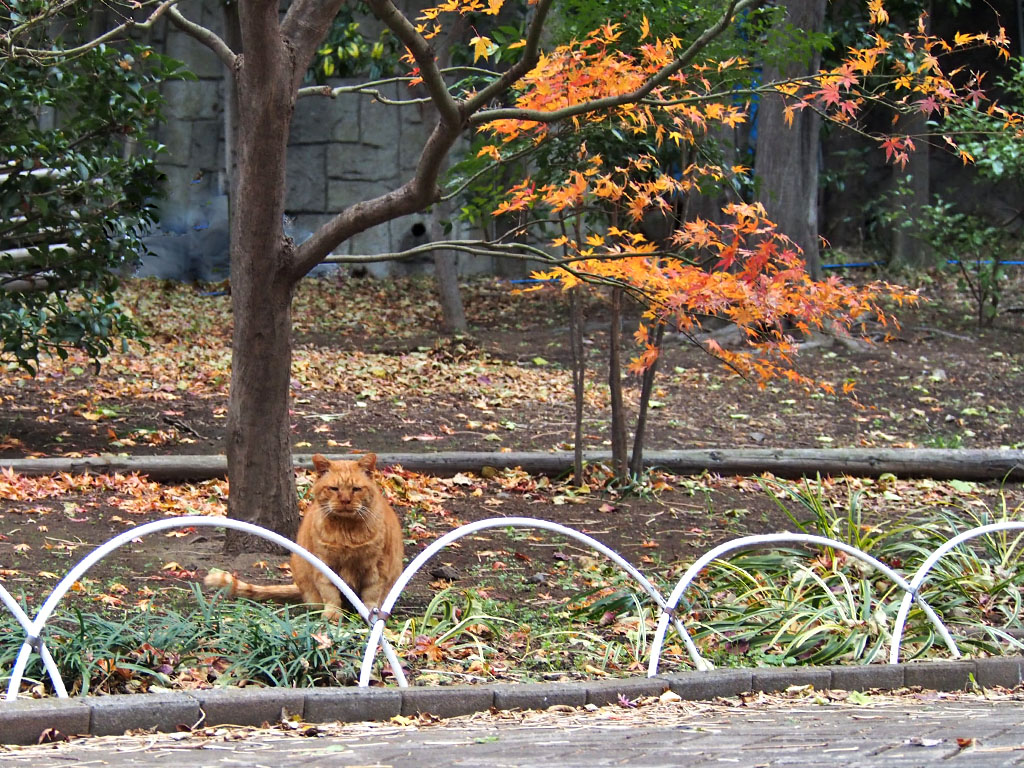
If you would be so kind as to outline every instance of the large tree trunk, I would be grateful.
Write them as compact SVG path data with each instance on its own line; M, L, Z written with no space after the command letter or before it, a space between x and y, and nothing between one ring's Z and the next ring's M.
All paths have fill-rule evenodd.
M811 109L797 111L791 126L787 125L784 116L785 103L782 96L774 94L763 97L758 108L755 174L758 185L757 198L765 207L768 215L791 240L803 250L805 262L813 279L820 279L821 273L817 208L820 140L820 117ZM827 4L824 0L789 0L783 24L792 25L792 34L822 31ZM814 73L820 68L820 54L816 53L807 60L792 60L781 66L774 64L764 66L764 83Z
M291 297L294 284L292 244L284 238L283 225L286 153L289 125L294 105L292 61L278 26L276 4L252 1L240 5L242 32L246 51L260 50L259 56L244 56L236 74L238 114L237 177L231 224L231 275L233 320L232 373L229 401L226 448L230 483L229 514L292 537L297 527L298 509L290 446L289 391L291 351ZM228 536L228 551L268 548L264 541L235 533Z

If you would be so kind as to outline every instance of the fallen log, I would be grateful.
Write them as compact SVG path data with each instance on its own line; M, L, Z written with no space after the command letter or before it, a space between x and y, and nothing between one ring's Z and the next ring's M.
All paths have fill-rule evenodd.
M661 468L676 474L699 474L705 471L723 475L751 475L766 472L789 478L842 475L876 477L889 473L898 477L922 477L986 481L1024 481L1024 451L997 449L891 449L881 448L819 449L759 448L725 449L712 448L646 452L644 466ZM223 455L142 456L102 455L96 457L0 459L0 469L24 475L140 473L160 482L203 480L227 476L227 461ZM572 452L519 452L499 453L455 452L378 454L378 465L399 465L411 471L449 477L463 471L478 473L485 467L499 469L519 467L531 474L560 475L572 470ZM584 461L608 463L611 457L608 451L585 451ZM311 467L310 454L295 454L295 467ZM330 455L334 459L355 458L351 455Z

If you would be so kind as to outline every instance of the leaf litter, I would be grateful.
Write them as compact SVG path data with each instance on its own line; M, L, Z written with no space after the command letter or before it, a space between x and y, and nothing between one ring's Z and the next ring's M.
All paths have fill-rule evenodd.
M426 282L303 281L296 300L296 350L293 370L292 423L296 450L507 450L564 448L571 432L571 399L562 296L550 289L515 297L497 280L465 285L473 337L444 340L423 330L438 327L440 311ZM1014 328L998 329L964 341L928 328L964 328L947 310L952 301L915 310L898 342L863 352L810 351L805 364L863 382L859 403L773 386L761 393L684 347L670 345L656 389L648 448L754 445L815 446L826 435L834 446L1005 446L1024 433L1024 415L1012 398L1024 382ZM221 450L230 367L230 299L204 296L191 287L130 280L122 299L151 330L150 349L114 353L97 373L83 359L45 363L34 380L11 368L0 370L0 456L210 452ZM379 479L404 519L411 554L459 524L495 515L546 517L589 533L644 568L672 578L687 560L730 537L792 528L768 499L757 477L655 478L656 495L632 498L600 491L601 477L581 488L512 470L435 479L392 466ZM157 517L225 513L226 481L162 485L134 475L23 477L4 471L0 486L0 581L31 605L85 552L117 532ZM616 587L572 544L542 536L513 537L492 530L447 551L445 580L414 584L408 605L415 611L441 586L464 590L477 587L493 596L520 595L537 606L591 589L594 602ZM100 604L145 606L176 594L220 557L221 534L207 529L171 534L134 545L115 566L98 565L79 592ZM866 515L889 521L912 509L995 509L998 487L961 481L824 478L814 487L839 508L856 492ZM601 382L602 305L595 301L588 330L592 384L587 390L586 447L605 447L607 387ZM281 565L253 558L224 564L246 577L285 578ZM1003 488L1009 509L1022 506L1019 486ZM629 405L636 404L636 388L629 387Z

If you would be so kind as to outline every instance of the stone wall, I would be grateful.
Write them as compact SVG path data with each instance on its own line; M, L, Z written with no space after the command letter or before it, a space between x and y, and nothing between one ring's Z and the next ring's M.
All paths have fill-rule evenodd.
M170 25L153 31L150 41L158 50L185 62L198 81L175 82L164 85L166 123L158 129L158 139L168 148L160 165L167 176L166 198L161 204L160 231L147 241L155 256L146 259L139 273L177 279L220 280L228 275L228 239L225 158L225 122L226 86L224 65L204 46ZM287 174L287 232L301 243L314 229L347 206L398 187L410 178L427 132L419 107L386 105L365 95L343 94L335 98L315 96L299 99L292 125ZM429 214L404 217L364 232L337 248L339 254L382 254L427 241L439 230ZM180 6L186 16L223 35L222 4L217 0L183 0ZM428 256L415 262L384 262L368 267L376 275L432 270L432 261ZM492 260L459 254L459 270L463 273L491 271ZM395 84L381 89L386 99L409 99L406 87ZM332 86L356 83L338 79ZM449 236L469 235L458 229Z

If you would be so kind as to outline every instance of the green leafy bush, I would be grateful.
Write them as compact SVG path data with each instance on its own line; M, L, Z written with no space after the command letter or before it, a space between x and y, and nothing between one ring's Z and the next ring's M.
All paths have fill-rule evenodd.
M0 147L0 359L12 360L32 372L40 355L53 354L64 357L70 349L81 349L94 361L106 354L115 338L138 335L132 319L115 300L118 272L132 269L144 250L140 236L153 220L161 176L153 160L160 147L150 136L163 102L156 86L165 79L186 77L179 64L142 45L131 43L115 47L100 45L70 58L22 59L8 52L0 55ZM0 8L0 29L11 28L19 3Z

